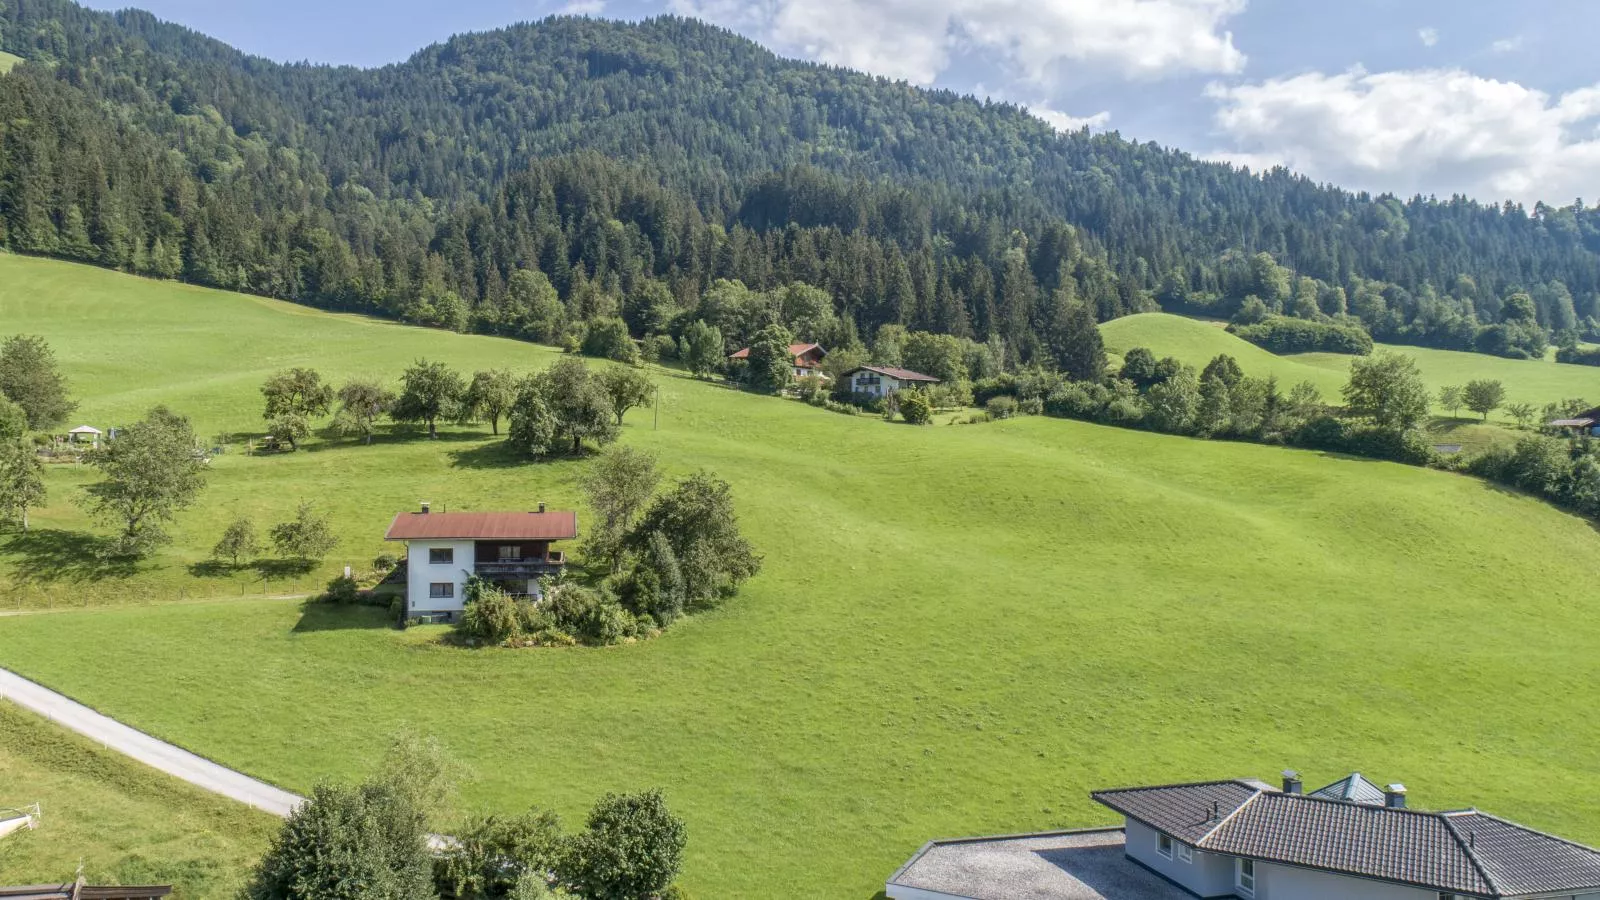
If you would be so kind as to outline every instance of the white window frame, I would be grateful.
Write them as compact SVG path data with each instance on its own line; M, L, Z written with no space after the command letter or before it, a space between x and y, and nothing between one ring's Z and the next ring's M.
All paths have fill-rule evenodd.
M453 565L454 561L454 547L444 547L442 548L428 548L429 565ZM442 560L436 559L436 554L445 554L446 558Z
M1240 858L1236 858L1235 872L1236 876L1236 888L1247 896L1254 897L1257 881L1257 874L1254 860Z
M1176 843L1178 861L1188 864L1193 863L1193 849L1188 845L1181 842Z
M429 584L429 595L430 599L454 599L455 595L455 584L452 582L434 582Z
M1173 849L1174 841L1169 835L1162 833L1158 833L1156 843L1156 851L1158 855L1168 859L1172 859L1174 855Z

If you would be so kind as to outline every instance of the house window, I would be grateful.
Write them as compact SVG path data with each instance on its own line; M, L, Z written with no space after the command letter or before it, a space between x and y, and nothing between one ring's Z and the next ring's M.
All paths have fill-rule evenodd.
M1253 860L1245 859L1237 859L1236 883L1239 890L1245 894L1253 896L1256 885L1255 865Z
M1185 844L1179 843L1177 846L1177 855L1179 860L1184 863L1192 863L1193 859L1193 852L1191 847Z
M1174 854L1172 838L1165 834L1158 834L1157 839L1157 853L1166 858L1171 859Z
M429 548L429 563L433 565L448 565L453 563L453 548Z
M429 587L429 594L431 599L452 599L454 596L454 584L450 582L444 582L442 583L431 583Z
M502 561L513 561L521 558L521 549L519 545L500 545L498 548L498 558Z

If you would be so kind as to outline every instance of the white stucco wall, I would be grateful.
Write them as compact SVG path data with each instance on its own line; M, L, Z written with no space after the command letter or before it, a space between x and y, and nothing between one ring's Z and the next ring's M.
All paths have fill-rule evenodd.
M1258 863L1256 868L1257 876L1256 900L1437 900L1438 892L1306 869L1263 863Z
M463 608L465 584L474 567L474 541L412 541L408 543L408 562L407 585L408 607L411 613L459 612ZM448 548L454 550L453 563L434 565L429 563L429 550ZM453 598L430 598L430 585L437 582L449 582L455 585Z
M857 372L851 377L851 392L881 397L901 389L905 386L897 379L890 376L867 372ZM879 383L873 384L867 382L876 376Z
M1158 852L1158 832L1136 821L1127 820L1125 831L1125 851L1128 856L1200 897L1225 897L1233 894L1234 872L1232 858L1199 851L1192 851L1192 861L1184 862L1179 854L1178 842L1174 841L1174 854L1170 860Z

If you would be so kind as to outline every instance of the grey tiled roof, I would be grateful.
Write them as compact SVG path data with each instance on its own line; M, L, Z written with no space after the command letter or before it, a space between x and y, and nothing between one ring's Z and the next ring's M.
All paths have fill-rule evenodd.
M1311 792L1309 796L1325 799L1340 800L1366 804L1381 805L1385 804L1385 795L1383 789L1356 772L1340 780Z
M1440 813L1282 793L1257 781L1232 781L1099 791L1092 798L1119 812L1202 850L1418 886L1433 890L1497 898L1541 893L1600 889L1600 852L1475 811Z

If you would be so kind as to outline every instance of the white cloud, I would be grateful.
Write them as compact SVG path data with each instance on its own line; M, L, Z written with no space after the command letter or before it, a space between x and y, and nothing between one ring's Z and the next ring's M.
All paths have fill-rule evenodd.
M1284 164L1317 178L1352 187L1400 193L1466 194L1487 200L1509 199L1566 203L1577 195L1593 195L1600 180L1600 137L1595 124L1600 114L1600 84L1555 97L1513 82L1494 81L1455 68L1368 73L1359 67L1341 74L1312 73L1233 86L1213 84L1206 93L1219 103L1214 123L1231 145L1212 156L1254 166Z
M1029 112L1062 133L1075 132L1087 127L1093 130L1101 130L1109 123L1111 116L1110 111L1103 111L1084 117L1078 117L1052 108L1047 104L1039 103L1028 106Z
M560 11L562 15L597 16L604 12L606 5L606 0L570 0Z
M955 51L966 49L980 50L1005 65L1013 76L1035 84L1051 84L1062 63L1083 63L1130 77L1149 78L1182 72L1231 73L1240 71L1246 60L1222 26L1245 9L1247 0L744 0L672 0L675 10L745 31L782 49L822 61L923 84L931 83L950 66Z
M1438 43L1439 37L1437 29L1430 27L1423 27L1418 32L1418 36L1422 44L1426 47L1433 47Z
M1496 40L1489 46L1492 53L1499 54L1507 54L1515 52L1522 48L1524 40L1521 36L1514 37Z

